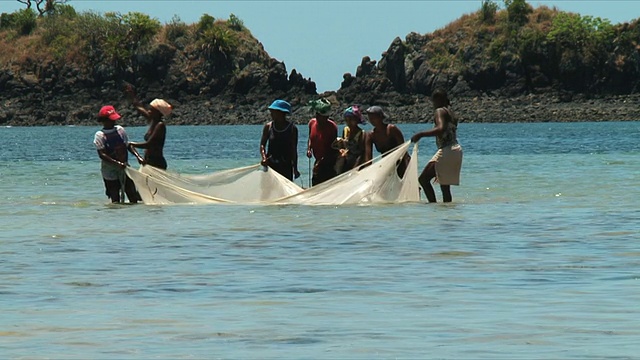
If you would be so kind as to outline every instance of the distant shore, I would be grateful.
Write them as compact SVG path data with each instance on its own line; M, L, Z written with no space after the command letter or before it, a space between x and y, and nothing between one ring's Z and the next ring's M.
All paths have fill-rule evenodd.
M611 96L588 99L582 96L571 99L555 95L531 95L512 97L497 97L485 96L470 98L452 98L452 107L462 122L473 123L520 123L543 122L626 121L640 121L640 94ZM233 125L262 124L269 120L267 111L260 106L253 104L237 104L226 102L201 101L195 99L189 103L177 104L175 113L166 121L173 125ZM48 116L27 116L31 109L26 109L18 114L8 114L0 109L0 126L26 126L97 125L91 110L99 108L100 104L83 105L83 110L75 116L68 116L62 111L57 111L57 121ZM433 120L433 108L427 98L414 97L415 105L405 105L381 104L389 116L389 123L414 123L429 122ZM123 124L127 126L145 125L144 119L139 117L128 104L123 103L117 108L124 118ZM311 116L304 105L295 106L291 118L298 124L305 123ZM351 104L334 104L334 119L341 120L341 110ZM57 108L74 108L61 102ZM367 106L373 104L361 104Z

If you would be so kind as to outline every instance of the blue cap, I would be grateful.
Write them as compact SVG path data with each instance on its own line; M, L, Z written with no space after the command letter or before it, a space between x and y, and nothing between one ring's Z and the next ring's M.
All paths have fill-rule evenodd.
M281 100L276 100L267 108L270 109L280 111L285 113L290 114L291 110L291 106L287 101Z

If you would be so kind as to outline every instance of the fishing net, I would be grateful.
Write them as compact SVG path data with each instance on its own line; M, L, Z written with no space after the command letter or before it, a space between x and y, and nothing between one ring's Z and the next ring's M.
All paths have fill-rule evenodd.
M210 203L327 205L392 203L415 202L420 200L417 163L418 147L414 145L411 159L402 178L398 176L396 168L407 152L411 143L406 142L395 149L372 160L370 165L349 171L319 185L304 189L269 168L257 165L227 170L201 175L178 174L147 166L143 166L138 170L129 167L125 171L135 184L145 204L203 204Z

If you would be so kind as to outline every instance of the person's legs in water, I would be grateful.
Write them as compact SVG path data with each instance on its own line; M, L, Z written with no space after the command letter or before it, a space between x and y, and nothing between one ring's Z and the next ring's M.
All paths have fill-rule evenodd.
M429 162L425 167L418 179L420 184L424 191L428 201L432 203L436 202L436 198L434 190L430 182L432 179L436 177L436 173L435 168L436 162Z
M317 161L315 165L313 170L312 185L314 186L324 182L336 176L336 172L334 168L335 161L330 161L334 159L327 160L323 158L319 161Z
M105 186L106 190L105 194L109 197L112 203L116 203L120 202L120 188L121 190L120 181L118 180L109 180L103 179Z
M129 202L134 204L142 200L137 190L133 181L127 176L125 178L125 191L126 195L129 200Z
M450 185L442 185L440 186L443 196L443 202L452 202L452 197L450 189Z

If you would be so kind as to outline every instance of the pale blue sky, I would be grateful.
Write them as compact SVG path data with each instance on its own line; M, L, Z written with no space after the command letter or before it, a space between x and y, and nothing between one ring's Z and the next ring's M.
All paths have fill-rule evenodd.
M481 0L369 1L259 1L237 0L233 1L145 0L72 0L68 3L80 11L93 10L98 12L115 11L123 13L134 11L146 13L164 23L168 22L175 14L188 23L197 22L202 14L207 13L217 18L227 18L232 13L239 17L264 46L271 56L285 62L288 72L294 68L304 76L315 81L319 92L339 89L343 73L349 72L354 73L364 55L378 60L396 36L403 39L409 32L429 33L444 26L464 14L480 9ZM609 19L614 23L629 21L640 16L640 0L619 1L613 0L567 0L546 1L528 0L531 5L555 6L560 9ZM12 12L25 6L15 0L0 0L0 12Z

